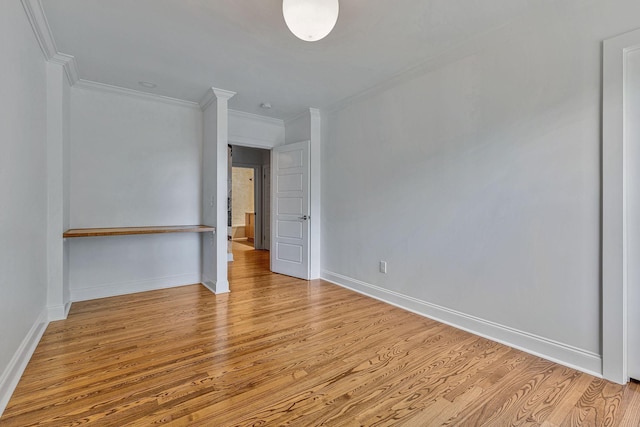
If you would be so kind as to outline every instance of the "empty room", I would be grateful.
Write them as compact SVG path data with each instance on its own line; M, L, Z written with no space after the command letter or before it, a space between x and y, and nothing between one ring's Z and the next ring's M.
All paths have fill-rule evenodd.
M0 426L142 426L162 424L178 426L640 426L640 55L640 2L633 0L4 0L0 6L0 145Z

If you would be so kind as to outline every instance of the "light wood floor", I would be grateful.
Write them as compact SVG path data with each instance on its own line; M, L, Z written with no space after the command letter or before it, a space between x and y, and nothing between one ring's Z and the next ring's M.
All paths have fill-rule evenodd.
M267 272L268 253L254 250L239 243L230 273L232 294L215 296L199 284L73 304L69 319L50 324L0 422L1 426L56 425L131 425L280 426L383 426L390 425L423 426L640 426L640 385L619 386L404 311L321 281L305 282Z

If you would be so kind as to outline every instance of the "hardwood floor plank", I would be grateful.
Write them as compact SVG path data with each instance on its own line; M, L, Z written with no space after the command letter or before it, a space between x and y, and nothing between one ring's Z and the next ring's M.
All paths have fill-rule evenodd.
M231 294L213 295L200 284L75 303L67 320L50 323L0 421L0 426L49 426L82 425L109 426L167 424L176 426L315 425L338 426L503 426L536 425L547 427L572 426L640 426L640 385L619 386L422 317L319 280L308 282L268 272L268 253L236 245L237 251L229 273Z
M635 383L631 382L625 390L623 397L623 405L625 412L623 417L619 418L619 423L617 423L617 427L637 427L640 423L640 383Z

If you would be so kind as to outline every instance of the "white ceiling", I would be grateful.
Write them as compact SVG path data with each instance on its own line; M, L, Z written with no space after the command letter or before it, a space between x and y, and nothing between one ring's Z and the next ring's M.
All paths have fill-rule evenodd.
M59 52L75 56L82 79L198 102L210 86L238 92L230 101L230 107L237 110L284 119L294 117L308 107L323 108L376 85L403 71L416 66L471 38L503 26L525 13L536 0L341 0L339 20L332 33L323 40L311 43L299 40L288 31L281 13L281 0L41 0ZM139 80L157 83L157 88L148 89L138 85ZM258 108L261 102L270 102L273 107L270 111Z

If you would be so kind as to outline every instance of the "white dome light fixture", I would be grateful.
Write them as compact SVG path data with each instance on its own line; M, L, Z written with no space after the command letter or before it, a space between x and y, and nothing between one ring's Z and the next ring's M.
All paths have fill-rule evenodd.
M285 21L288 27L293 34L302 40L310 42L320 40L329 34L336 24L339 12L339 0L283 0L283 13Z

